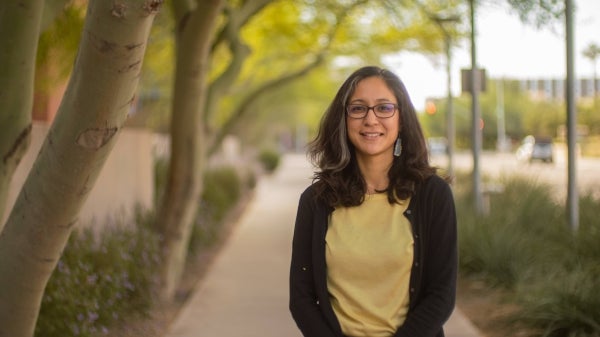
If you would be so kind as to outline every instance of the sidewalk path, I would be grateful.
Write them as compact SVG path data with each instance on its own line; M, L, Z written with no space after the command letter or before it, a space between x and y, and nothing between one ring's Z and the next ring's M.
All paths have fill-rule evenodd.
M178 316L165 337L302 337L288 311L288 277L292 235L299 195L310 182L312 172L303 154L284 155L279 169L273 175L261 179L257 186L255 197L248 206L230 237L216 258L208 272ZM457 309L446 326L446 337L482 337L469 322Z

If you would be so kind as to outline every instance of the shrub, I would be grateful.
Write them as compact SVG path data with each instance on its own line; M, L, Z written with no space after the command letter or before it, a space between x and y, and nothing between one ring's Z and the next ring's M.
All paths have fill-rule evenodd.
M561 244L547 245L554 248L554 261L553 268L542 268L530 284L525 284L520 287L518 293L522 309L516 313L515 319L521 320L530 326L543 332L542 336L600 336L600 293L598 293L598 281L600 277L600 268L598 264L600 260L600 222L597 216L597 210L600 206L600 202L589 195L585 195L580 200L580 227L576 233L571 233L562 237Z
M202 201L210 211L212 220L216 222L221 221L231 207L236 204L240 197L242 192L242 183L235 169L231 167L218 168L220 169L209 170L205 173L204 182L204 187L202 197Z
M155 208L162 198L166 186L167 180L169 161L167 158L157 158L154 162L154 187L155 193L154 198L154 202Z
M203 192L197 215L196 220L193 226L190 242L190 250L193 252L199 247L203 245L210 245L216 240L219 226L227 214L238 202L243 192L244 186L236 170L230 166L221 168L208 170L205 172Z
M492 207L488 216L477 216L472 206L472 196L468 194L459 195L457 202L457 212L459 220L459 241L460 265L464 272L478 274L494 285L510 288L514 287L521 277L525 277L533 264L542 263L538 254L539 245L545 245L549 242L540 242L536 239L543 233L548 237L554 236L547 233L560 232L564 231L563 225L557 221L561 217L561 213L554 202L547 197L549 189L546 185L538 184L524 178L515 177L503 180L504 189L503 193L491 196Z
M500 285L513 291L511 300L520 308L508 317L514 325L531 329L536 336L561 337L600 336L600 295L597 284L600 274L598 263L600 259L600 220L597 215L600 202L589 195L580 198L580 229L574 233L567 227L564 207L553 201L553 194L548 185L518 177L511 177L503 181L504 192L493 197L491 212L486 216L477 216L471 207L472 197L467 190L456 193L459 230L459 247L461 272L478 275L493 285Z
M259 156L259 160L261 163L264 169L269 173L273 172L278 166L280 162L280 155L278 152L271 150L267 150L265 149L260 152Z
M146 315L150 310L156 283L155 274L158 264L158 238L145 223L135 226L115 225L97 233L88 228L76 231L72 234L60 260L46 287L34 336L52 337L73 336L89 336L108 333L108 327L133 315Z
M536 282L520 289L518 298L521 308L512 318L526 324L539 332L541 336L553 337L572 336L600 336L600 297L598 293L597 283L600 278L600 268L595 264L577 266L568 270L564 269L537 279Z

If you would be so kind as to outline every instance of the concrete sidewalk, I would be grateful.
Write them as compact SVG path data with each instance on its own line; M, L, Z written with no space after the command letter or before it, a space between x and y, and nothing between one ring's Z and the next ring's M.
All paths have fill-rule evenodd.
M284 155L280 168L274 175L263 178L259 181L254 199L245 211L231 236L213 263L209 271L175 321L165 337L302 337L291 317L288 308L288 278L292 235L299 195L310 183L312 172L303 154ZM481 336L473 326L457 309L445 327L447 337L477 337Z

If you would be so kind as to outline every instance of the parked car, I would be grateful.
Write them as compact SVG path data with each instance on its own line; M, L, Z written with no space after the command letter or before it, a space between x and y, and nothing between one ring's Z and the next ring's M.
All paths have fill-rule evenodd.
M525 137L521 145L517 150L516 155L518 160L523 161L531 162L537 160L544 162L551 163L555 160L553 160L554 149L552 140L549 138L535 137L530 135Z
M446 138L442 137L431 137L427 139L427 144L430 155L443 155L447 154L448 148L448 146Z

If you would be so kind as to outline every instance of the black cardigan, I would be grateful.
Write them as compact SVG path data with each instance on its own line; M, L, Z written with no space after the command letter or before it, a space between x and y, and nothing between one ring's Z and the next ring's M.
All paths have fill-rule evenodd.
M411 224L414 237L414 258L410 281L410 298L409 309L406 319L393 336L398 337L444 337L443 326L454 309L457 271L457 246L456 217L453 196L450 188L444 180L434 175L418 187L405 213ZM309 186L301 195L297 212L293 239L290 278L290 310L295 321L305 337L343 337L340 325L330 303L327 285L325 250L325 240L329 216L333 209L316 199L313 185Z

